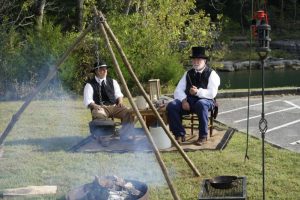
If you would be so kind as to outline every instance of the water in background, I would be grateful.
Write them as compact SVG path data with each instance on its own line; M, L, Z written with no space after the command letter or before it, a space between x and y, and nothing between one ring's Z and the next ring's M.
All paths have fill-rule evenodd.
M280 87L286 87L290 86L295 87L300 87L300 70L266 70L264 71L265 77L265 88ZM248 88L248 81L249 71L247 70L242 70L244 71L228 72L217 72L219 75L221 79L221 84L219 88L220 89L237 89ZM261 70L251 70L251 88L261 88L262 73Z

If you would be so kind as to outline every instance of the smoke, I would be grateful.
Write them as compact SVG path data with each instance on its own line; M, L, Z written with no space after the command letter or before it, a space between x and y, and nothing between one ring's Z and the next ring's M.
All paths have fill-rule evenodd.
M24 181L28 185L50 184L59 186L62 191L66 192L70 189L94 180L94 176L106 176L115 175L130 180L136 180L144 182L147 184L162 185L166 184L165 180L154 154L149 150L149 143L145 137L144 142L138 141L133 144L131 153L108 153L104 152L92 153L73 153L66 151L71 147L90 135L88 123L92 120L90 110L83 105L83 97L65 90L61 82L58 78L50 82L47 89L41 92L30 104L21 116L5 142L6 149L9 153L7 164L0 162L0 168L7 169L9 182L13 185L17 184L15 181L23 177ZM2 102L2 104L14 105L15 110L11 110L11 106L4 106L5 113L10 112L5 116L1 115L0 118L8 122L11 117L24 102ZM143 129L134 129L137 135L144 135ZM14 166L14 173L9 172L9 166ZM143 151L148 147L148 151Z

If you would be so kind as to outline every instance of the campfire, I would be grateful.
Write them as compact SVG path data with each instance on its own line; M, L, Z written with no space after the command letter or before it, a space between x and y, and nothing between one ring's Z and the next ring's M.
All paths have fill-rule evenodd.
M148 189L146 184L137 181L129 180L124 179L116 176L106 176L100 177L96 176L93 182L84 185L69 192L66 199L69 200L100 200L98 199L105 200L126 200L147 199L148 197Z

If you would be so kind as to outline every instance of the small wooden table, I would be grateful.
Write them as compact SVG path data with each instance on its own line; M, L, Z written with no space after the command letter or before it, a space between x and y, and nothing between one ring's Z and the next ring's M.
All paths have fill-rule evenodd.
M142 110L139 110L148 128L149 128L149 126L156 124L158 120L156 116L152 110L153 109L146 109ZM157 111L160 115L165 123L167 124L167 115L166 108L165 106L158 109L157 110ZM131 110L131 116L133 119L134 123L138 122L137 121L136 114L134 110Z

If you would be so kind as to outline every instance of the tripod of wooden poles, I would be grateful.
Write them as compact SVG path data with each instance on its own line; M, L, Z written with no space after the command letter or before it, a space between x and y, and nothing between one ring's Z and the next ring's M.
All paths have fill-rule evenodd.
M145 131L146 135L150 142L154 151L157 160L159 164L172 194L173 198L177 200L180 199L175 189L169 176L168 171L163 161L159 151L154 142L154 141L146 124L136 105L133 100L133 98L127 86L127 84L121 71L114 52L111 45L110 40L111 39L115 45L118 51L121 56L122 60L130 74L136 83L150 107L153 112L160 123L165 132L184 159L193 171L196 176L200 176L200 173L184 151L174 138L150 99L140 83L131 66L120 44L106 21L104 16L101 11L98 11L95 6L94 11L95 15L100 20L95 20L95 22L91 24L85 29L71 46L67 50L59 60L51 67L49 72L45 80L43 80L41 84L26 98L24 103L18 111L13 116L10 122L5 130L0 137L0 148L3 148L2 144L9 133L15 124L18 120L20 116L30 103L32 100L56 75L57 70L60 66L66 59L69 55L80 43L87 34L91 31L94 26L98 26L100 32L104 37L105 42L108 48L110 54L113 61L114 68L117 73L119 79L124 87L126 96L127 96L132 107L140 123Z

